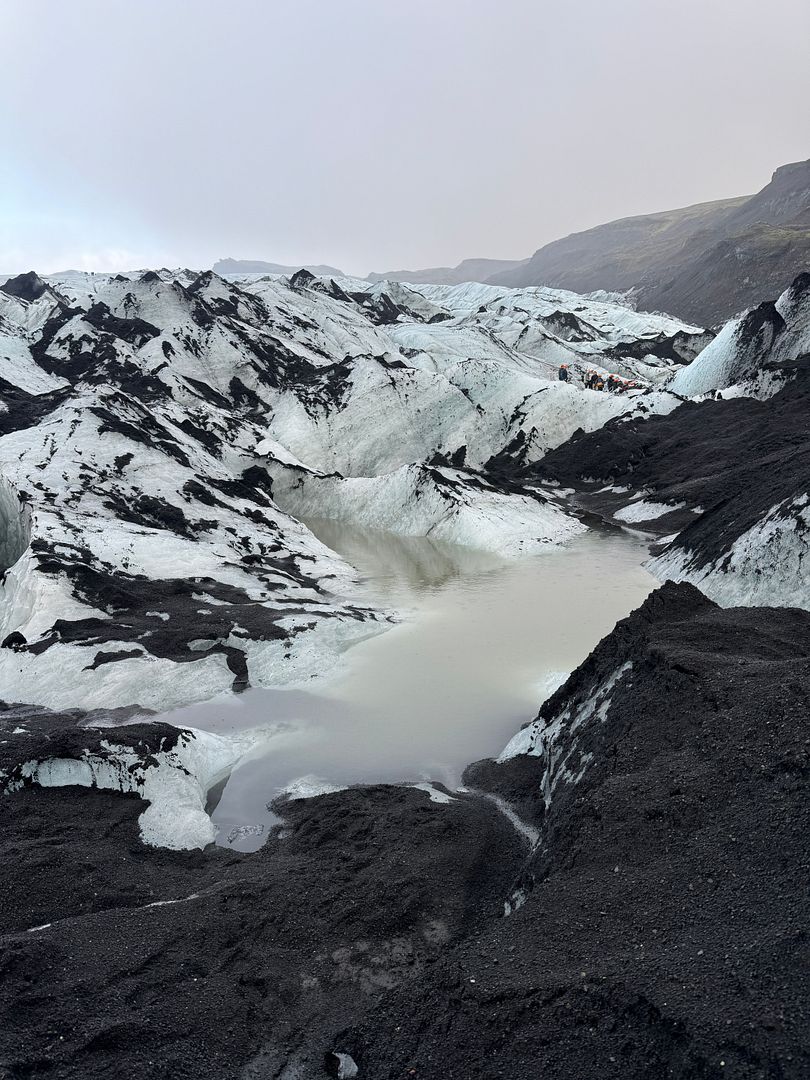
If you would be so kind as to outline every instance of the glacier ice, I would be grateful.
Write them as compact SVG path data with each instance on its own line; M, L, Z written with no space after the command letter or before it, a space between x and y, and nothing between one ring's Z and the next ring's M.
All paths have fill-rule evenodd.
M612 418L669 411L680 399L664 390L611 396L581 389L576 374L590 364L632 372L636 356L690 359L706 335L669 317L637 313L619 303L548 289L506 290L483 286L434 287L328 278L263 276L227 281L209 273L150 271L139 275L70 274L39 281L36 289L0 291L0 347L7 384L0 421L0 515L8 522L0 612L0 674L7 697L53 706L170 708L248 686L286 685L327 669L350 643L386 627L386 616L356 603L355 571L315 538L297 518L308 512L515 556L570 540L584 524L545 492L499 479L499 463L529 463L580 429L595 430ZM571 364L572 384L560 384L555 371L562 359Z

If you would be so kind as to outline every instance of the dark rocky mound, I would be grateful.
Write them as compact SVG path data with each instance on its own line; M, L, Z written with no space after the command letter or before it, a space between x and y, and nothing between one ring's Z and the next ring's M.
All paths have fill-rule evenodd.
M335 1042L357 1062L360 1077L397 1077L613 1080L801 1078L810 1075L810 952L807 845L810 761L810 614L793 610L719 609L689 585L666 585L613 632L542 709L536 739L549 739L549 722L563 716L553 755L473 767L467 778L531 809L533 792L547 781L554 785L549 810L534 810L545 839L519 883L529 892L523 907L452 949L414 985L396 990L361 1022L340 1033ZM589 717L588 704L596 698L604 707ZM616 672L629 662L633 666L615 681Z
M0 702L0 794L5 794L8 787L20 781L22 766L29 761L62 760L80 761L88 752L99 758L113 757L107 744L110 728L86 725L115 725L114 745L137 753L146 767L156 754L172 750L183 735L183 730L163 723L129 723L134 716L145 715L136 706L105 711L83 712L79 710L60 712Z
M0 290L10 296L30 302L33 302L49 291L49 286L33 270L8 279L0 286Z
M61 405L69 396L70 392L68 388L37 394L32 394L0 378L0 404L4 407L0 415L0 436L37 424L41 419Z
M810 371L804 371L766 402L747 398L684 403L667 415L609 423L593 433L580 432L533 467L534 474L579 489L581 501L588 509L608 513L629 501L631 495L595 491L608 484L650 493L649 499L686 506L683 510L648 522L643 527L664 535L683 528L676 543L692 551L699 566L723 556L739 536L762 520L779 503L806 492L810 475ZM698 507L704 511L698 518L691 511Z
M471 767L467 784L512 802L541 831L542 843L532 855L491 800L475 793L438 806L417 790L370 786L285 805L280 829L260 852L246 856L219 849L180 854L145 847L138 838L139 798L92 790L26 788L0 798L0 1076L11 1077L280 1078L350 1075L348 1054L364 1078L607 1080L800 1079L810 1072L807 854L810 672L810 613L784 609L719 609L689 585L666 585L612 632L544 707L529 734L536 748L553 743L553 753ZM58 754L75 745L52 714L42 720ZM0 732L9 745L32 736L13 732L9 713ZM503 918L506 897L526 901ZM131 745L150 742L143 730L131 730Z

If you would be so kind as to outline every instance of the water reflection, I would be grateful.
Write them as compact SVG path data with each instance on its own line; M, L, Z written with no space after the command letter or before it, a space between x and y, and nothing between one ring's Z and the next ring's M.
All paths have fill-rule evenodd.
M471 576L506 564L505 560L493 554L425 537L404 536L380 530L357 528L332 519L308 518L304 522L322 542L360 570L364 582L369 590L363 597L373 596L389 598L395 594L401 599L439 587L454 579Z
M359 568L364 578L360 600L410 611L408 618L383 635L365 640L349 650L341 673L308 689L260 690L176 711L165 719L219 731L283 722L285 729L236 768L222 789L212 815L221 828L221 841L247 851L262 844L263 834L239 835L239 826L270 825L275 819L265 804L297 777L314 775L337 786L354 782L436 779L453 786L468 762L497 753L522 723L531 718L562 672L571 671L610 628L643 600L656 583L641 567L647 549L639 539L620 534L589 534L566 549L509 561L445 543L350 527L333 521L306 522L321 540Z

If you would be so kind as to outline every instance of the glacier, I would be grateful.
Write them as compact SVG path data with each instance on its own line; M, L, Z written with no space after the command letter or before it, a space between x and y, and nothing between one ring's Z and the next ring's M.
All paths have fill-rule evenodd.
M327 516L411 535L428 535L512 558L568 541L586 529L580 515L550 489L507 476L582 431L597 431L608 421L670 412L681 399L656 381L622 396L585 390L580 375L588 366L636 375L639 361L666 370L690 362L706 344L706 332L665 316L641 314L617 302L541 288L514 290L475 285L443 287L316 277L309 273L231 279L183 270L122 274L23 275L0 286L0 513L6 525L0 628L0 674L7 698L57 708L170 708L250 686L290 685L329 670L350 644L385 628L393 615L357 603L354 570L317 540L298 517ZM556 379L560 362L570 364L571 383Z
M19 1063L96 1074L125 1061L234 1075L234 1070L372 1075L434 1063L448 1075L490 1061L515 1075L552 1054L586 1075L618 1057L632 1072L705 1069L708 1053L765 1074L778 1050L798 1078L807 1059L802 1025L771 1023L767 989L778 981L787 1016L801 1017L806 980L793 940L801 882L808 657L806 563L809 524L804 288L713 335L602 296L580 297L554 290L373 284L303 273L226 280L188 270L130 275L21 276L0 291L1 678L10 703L0 707L0 788L6 846L3 1027ZM366 528L463 544L474 563L490 552L519 574L521 556L554 550L608 524L657 540L650 565L665 583L579 662L499 755L468 767L459 788L437 787L435 768L390 784L334 783L328 759L297 768L281 789L262 776L278 824L222 818L230 842L261 836L268 844L250 856L216 847L210 811L230 770L265 769L264 749L284 743L282 721L223 735L142 715L259 686L290 686L331 669L351 644L388 627L401 613L372 606L354 568L316 538L317 517ZM637 380L639 388L616 396L584 389L581 375L591 367ZM606 591L615 585L602 531L590 534Z

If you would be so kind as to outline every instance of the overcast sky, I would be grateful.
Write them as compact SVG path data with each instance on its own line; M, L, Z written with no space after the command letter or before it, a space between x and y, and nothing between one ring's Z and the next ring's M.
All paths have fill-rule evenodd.
M810 2L804 0L321 0L0 0L0 270L123 269L154 265L205 267L227 255L289 263L328 262L354 273L455 263L466 257L524 258L548 240L613 218L756 191L779 164L810 157Z

